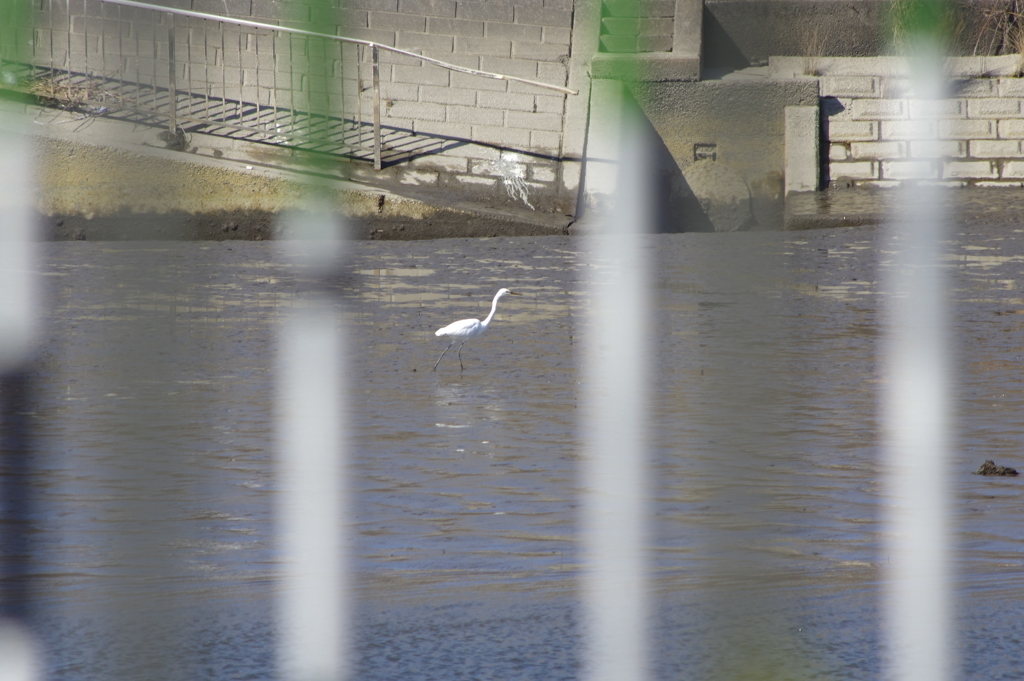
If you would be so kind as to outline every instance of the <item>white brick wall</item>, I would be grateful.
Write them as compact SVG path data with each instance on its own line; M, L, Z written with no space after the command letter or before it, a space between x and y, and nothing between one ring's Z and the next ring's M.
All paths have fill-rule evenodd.
M908 160L904 161L881 161L881 178L895 180L922 179L938 179L938 169L935 161L927 160Z
M968 114L970 118L983 118L987 119L1000 118L1021 118L1021 100L1017 98L978 98L967 100Z
M909 104L909 110L910 118L915 120L924 119L958 119L964 117L965 100L956 99L937 101L931 101L910 99Z
M953 186L1021 186L1024 175L1024 78L1013 77L1015 65L1009 60L970 58L954 60L951 69L958 79L951 84L951 97L938 103L911 98L905 65L892 58L857 59L829 58L816 63L823 114L829 181L841 179L865 186L896 186L908 180L921 180ZM772 59L771 68L776 78L805 78L806 62L796 58Z
M972 157L985 159L994 158L1019 158L1023 156L1021 146L1021 140L971 140L968 144L969 155Z
M894 142L855 142L850 145L850 157L855 160L868 159L899 159L907 157L907 143L902 141Z
M885 120L879 122L881 140L901 140L930 139L934 138L939 127L938 122L930 120L924 121L898 120Z
M998 168L994 162L990 161L952 161L944 163L944 177L952 179L996 179L998 176Z
M831 121L828 126L829 139L834 142L873 141L879 139L879 126L877 121Z
M925 141L914 141L910 142L910 155L915 158L961 158L967 156L967 141L959 140L927 140Z
M1005 179L1024 179L1024 161L1005 161L1002 166L1002 177Z
M845 77L824 77L820 79L820 95L831 97L880 97L880 78L871 76L847 76Z
M994 139L998 136L997 121L992 119L958 120L946 119L939 122L939 136L943 139L959 139L963 140L978 139Z
M862 98L850 100L848 108L852 120L904 120L909 118L907 100L875 99Z

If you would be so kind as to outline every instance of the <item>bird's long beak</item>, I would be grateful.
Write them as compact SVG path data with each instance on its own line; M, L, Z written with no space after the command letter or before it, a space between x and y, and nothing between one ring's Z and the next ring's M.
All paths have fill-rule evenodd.
M509 291L510 296L511 295L515 295L520 296L523 294L521 294L513 291Z

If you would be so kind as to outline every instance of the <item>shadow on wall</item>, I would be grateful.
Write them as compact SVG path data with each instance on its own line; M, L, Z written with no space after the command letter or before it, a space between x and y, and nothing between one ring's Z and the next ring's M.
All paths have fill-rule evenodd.
M644 184L647 188L652 231L657 233L746 231L756 229L782 229L781 173L757 165L751 174L757 182L749 183L737 168L718 156L721 145L710 144L710 155L689 162L674 155L666 139L632 96L625 105L636 109L633 115L621 118L636 121L640 128L630 144L643 144L647 150ZM616 180L602 174L593 176L584 169L581 216L584 223L592 219L600 220L607 212ZM692 136L696 127L695 120L705 121L709 118L699 106L696 114L690 114L674 109L671 116L662 116L665 132L679 136ZM601 152L594 150L595 156L587 158L598 169L614 167L614 160L600 157ZM684 93L671 102L692 102L696 99ZM754 140L764 146L763 135L756 134ZM657 113L661 107L646 108ZM744 161L748 161L748 155L741 155Z
M719 75L752 66L766 65L770 56L872 56L885 53L890 49L885 29L892 0L857 0L853 2L838 2L830 0L705 0L703 17L704 68L709 73ZM983 15L984 11L974 10L975 15Z
M646 184L649 190L651 229L654 233L708 232L716 231L701 202L680 170L679 166L661 137L633 99L629 98L627 106L636 107L636 115L630 117L642 126L639 138L648 150L648 162ZM580 216L584 223L594 219L600 219L612 207L606 203L609 197L599 193L595 194L593 189L581 192ZM586 168L584 168L583 184L588 183ZM600 164L604 162L594 159Z
M773 216L781 209L771 201L759 211L748 185L738 173L711 160L698 161L688 166L685 175L660 135L646 117L642 117L650 151L653 195L652 218L654 231L658 233L746 231L761 228L779 228Z
M643 123L651 154L652 191L654 203L652 207L652 228L656 233L711 232L715 229L703 206L680 169L668 148L646 117L642 117Z
M701 78L721 73L727 73L745 68L751 65L750 60L732 38L715 15L711 8L705 7L703 14L703 70L709 73Z
M855 0L846 2L834 0L704 0L703 25L704 64L705 72L718 75L747 67L765 65L770 56L836 56L865 57L899 53L900 47L891 40L894 0ZM1021 10L1019 0L951 0L944 4L950 28L950 52L956 55L979 55L1016 54L1020 47L1014 35L1020 23Z

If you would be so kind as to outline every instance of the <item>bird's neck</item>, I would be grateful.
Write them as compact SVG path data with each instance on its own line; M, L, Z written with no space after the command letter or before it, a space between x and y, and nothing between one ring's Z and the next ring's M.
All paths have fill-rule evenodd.
M497 307L498 303L498 296L495 296L492 302L492 306L489 315L481 322L482 326L487 327L492 320L496 312Z

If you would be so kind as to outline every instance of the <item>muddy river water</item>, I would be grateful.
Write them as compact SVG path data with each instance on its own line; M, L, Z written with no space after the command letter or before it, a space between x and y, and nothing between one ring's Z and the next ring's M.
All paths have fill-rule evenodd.
M46 651L47 678L71 681L124 679L274 679L274 588L280 560L274 543L274 375L279 321L313 286L270 242L113 243L65 242L45 245L46 323L33 378L35 455L32 595L35 622ZM872 679L881 675L882 549L877 354L882 318L878 273L886 258L875 227L791 233L662 235L650 238L654 315L648 352L652 368L649 428L652 605L650 625L652 679L783 678ZM588 277L600 276L571 237L352 243L345 272L328 282L349 336L351 543L356 578L352 612L353 678L361 680L575 679L580 675L582 622L578 528L580 364ZM963 679L1019 678L1024 634L1024 517L1021 479L972 476L984 459L1024 468L1024 231L1006 225L958 230L948 247L956 373L956 451L952 462L957 642ZM462 372L453 351L431 372L444 345L432 331L457 318L486 315L491 296L504 285L524 295L504 300L489 333L465 346Z

